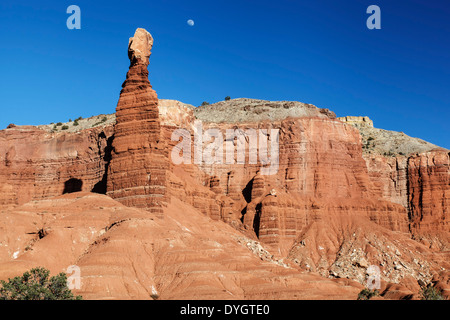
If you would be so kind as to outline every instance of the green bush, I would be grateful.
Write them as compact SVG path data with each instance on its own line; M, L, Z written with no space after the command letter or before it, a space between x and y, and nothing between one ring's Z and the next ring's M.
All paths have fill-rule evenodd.
M227 101L231 100L231 98L232 97L228 96L227 97L226 96L224 100Z
M79 125L78 120L76 120L73 122L73 126L78 126Z
M364 288L358 295L357 301L358 300L368 300L375 296L378 296L379 294L378 290L373 290L373 291L367 288Z
M81 300L82 296L74 296L73 294L67 286L67 277L65 273L61 273L56 276L49 278L50 271L42 267L38 267L26 272L21 276L18 276L12 279L8 279L8 282L1 280L2 289L0 287L0 300Z
M439 290L432 286L428 286L423 288L422 289L421 294L422 300L445 300L444 296L443 296Z
M107 121L107 117L105 116L104 116L101 121L95 123L90 127L95 127L104 123Z
M55 125L60 126L63 124L60 122L59 122Z
M66 125L65 125L61 127L61 130L67 130L69 127Z

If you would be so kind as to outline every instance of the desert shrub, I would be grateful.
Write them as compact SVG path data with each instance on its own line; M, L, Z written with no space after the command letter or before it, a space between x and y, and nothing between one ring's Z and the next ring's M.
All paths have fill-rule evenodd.
M38 267L26 272L21 276L18 276L12 279L8 279L8 282L1 280L2 289L0 287L0 300L81 300L82 296L74 296L73 294L67 286L67 277L65 273L61 273L56 276L49 278L50 271L42 267Z
M442 294L439 290L432 286L429 286L422 288L421 295L421 299L424 300L444 300L444 296Z
M61 130L67 130L69 127L66 125L65 125L61 127Z
M73 122L73 126L78 126L79 125L78 120L76 120Z
M201 105L204 106L209 105L209 102L205 101L204 102L203 101Z
M227 97L226 96L224 100L227 101L231 100L231 98L232 97L228 96Z
M60 126L62 126L62 124L63 123L59 122L55 125Z
M378 290L371 290L367 288L364 288L358 295L358 300L368 300L375 296L378 296L379 294Z
M104 116L101 121L95 123L90 127L95 127L104 123L107 121L107 117L105 116Z

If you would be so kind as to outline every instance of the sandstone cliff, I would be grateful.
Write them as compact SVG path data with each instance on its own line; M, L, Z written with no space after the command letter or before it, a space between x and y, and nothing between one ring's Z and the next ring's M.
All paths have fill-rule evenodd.
M106 188L105 172L108 165L113 127L100 127L88 129L74 134L64 132L52 133L30 126L18 126L13 128L0 131L0 205L13 204L21 204L30 201L77 191L84 191L105 192Z
M16 126L0 131L0 227L3 233L0 242L0 279L35 265L45 265L56 272L74 263L83 269L83 295L88 298L224 298L354 298L365 282L369 265L379 266L382 273L384 296L388 298L416 298L421 284L435 282L448 291L449 245L449 151L400 133L375 128L368 117L336 117L333 112L300 102L235 99L197 108L174 100L159 100L148 79L148 64L154 40L147 31L138 28L128 47L130 66L121 91L115 114L80 120L78 126L69 123L66 131L58 126ZM179 164L174 158L180 155L182 141L189 157ZM208 162L208 150L216 163ZM236 151L242 146L243 157ZM214 138L204 133L214 132Z
M408 213L411 233L419 240L433 247L439 247L444 250L450 249L449 227L448 223L449 217L450 168L449 151L417 138L410 137L401 132L388 131L374 128L371 120L367 117L346 117L339 119L354 126L360 131L363 145L363 157L366 162L373 188L374 195L378 197L404 206Z

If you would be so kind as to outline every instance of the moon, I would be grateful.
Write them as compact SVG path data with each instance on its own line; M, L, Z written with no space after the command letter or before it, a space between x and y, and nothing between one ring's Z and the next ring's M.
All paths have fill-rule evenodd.
M194 21L192 19L188 19L190 20L187 20L187 24L192 27L193 25L194 27Z

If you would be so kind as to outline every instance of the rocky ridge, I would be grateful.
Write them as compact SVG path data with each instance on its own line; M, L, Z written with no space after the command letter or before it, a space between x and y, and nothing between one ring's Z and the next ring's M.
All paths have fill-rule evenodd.
M359 130L362 140L363 150L365 154L375 154L394 157L395 156L408 156L414 153L421 153L430 151L434 149L442 149L442 148L418 138L415 138L408 136L402 132L391 131L377 128L374 128L372 120L368 117L347 116L338 118L339 120L354 126Z
M194 114L200 121L219 123L230 123L253 122L281 120L290 117L298 118L303 117L336 118L335 113L327 109L320 109L313 105L294 101L271 101L243 98L239 98L226 101L222 101L209 105L203 105L194 109Z

